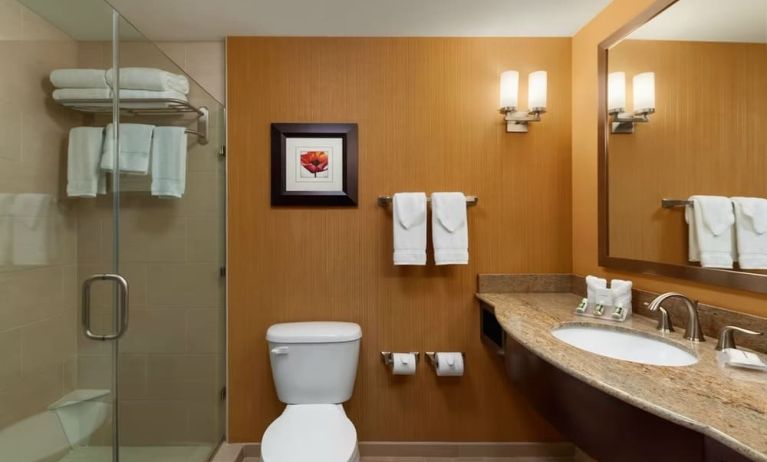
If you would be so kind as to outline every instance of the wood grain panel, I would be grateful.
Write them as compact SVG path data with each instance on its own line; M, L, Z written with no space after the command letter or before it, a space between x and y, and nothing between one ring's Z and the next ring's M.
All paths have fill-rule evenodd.
M663 197L685 199L693 194L767 197L767 183L764 179L767 168L767 87L767 47L763 44L668 41L625 40L609 50L609 71L625 71L628 78L643 71L654 71L656 75L656 111L648 124L638 124L634 135L611 134L609 139L610 223L610 256L687 265L687 229L682 208L663 210L659 204ZM629 88L627 106L632 107Z
M266 327L276 322L310 320L346 320L360 323L364 332L355 394L346 407L361 440L428 441L538 441L559 439L556 433L533 412L506 380L502 362L479 342L479 313L474 298L477 273L540 272L569 272L571 263L570 221L570 39L452 38L274 38L242 37L228 39L229 187L229 293L230 441L257 441L282 408L273 389L265 340ZM350 209L269 207L269 127L271 122L355 122L359 124L359 207ZM391 212L376 205L376 196L399 191L455 191L479 195L480 203L469 211L470 265L462 266L393 267L392 263ZM498 107L499 72L512 67L523 75L541 68L549 72L549 110L527 135L507 134ZM416 377L392 377L377 357L381 350L405 351L448 350L467 351L467 375L459 379L437 379L423 361ZM526 86L520 88L521 104L526 104Z

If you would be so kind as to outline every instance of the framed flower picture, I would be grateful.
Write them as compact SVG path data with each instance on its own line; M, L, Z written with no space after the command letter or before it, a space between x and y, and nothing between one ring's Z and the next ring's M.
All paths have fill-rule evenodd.
M331 124L273 123L271 129L271 204L279 206L286 205L311 206L357 206L357 124Z

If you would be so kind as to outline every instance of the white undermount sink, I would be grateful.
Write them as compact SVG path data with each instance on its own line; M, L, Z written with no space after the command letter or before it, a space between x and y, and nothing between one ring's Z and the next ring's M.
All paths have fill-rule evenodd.
M693 364L698 361L696 356L682 348L660 339L627 329L608 326L576 324L564 324L551 331L552 335L562 341L580 349L603 356L616 359L651 365L666 366L685 366Z

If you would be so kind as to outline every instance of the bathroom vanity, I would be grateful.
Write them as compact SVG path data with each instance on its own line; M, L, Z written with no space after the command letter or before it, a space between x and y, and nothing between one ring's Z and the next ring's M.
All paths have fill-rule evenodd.
M483 341L503 355L508 375L514 385L548 421L587 453L598 460L643 461L767 461L767 374L720 367L717 363L714 338L697 344L684 340L681 330L663 335L656 332L656 321L638 315L621 324L575 316L572 312L581 299L579 295L560 293L479 293ZM684 366L656 366L610 358L579 349L556 338L551 331L569 323L624 329L677 347L694 355L698 362Z

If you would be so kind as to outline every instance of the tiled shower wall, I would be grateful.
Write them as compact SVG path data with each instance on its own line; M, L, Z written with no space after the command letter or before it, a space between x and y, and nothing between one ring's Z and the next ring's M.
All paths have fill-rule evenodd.
M56 200L42 219L46 222L49 259L44 265L26 265L4 258L17 243L8 231L15 227L7 207L0 209L0 429L41 411L68 391L77 388L109 388L112 365L110 344L85 339L79 327L79 281L92 273L113 271L113 243L112 194L95 200L67 198L65 192L67 132L72 126L105 122L58 106L50 100L49 72L56 68L83 67L110 67L110 44L75 41L14 0L0 0L0 131L0 205L21 192L49 194ZM131 309L129 330L120 345L120 381L123 445L140 445L217 442L223 427L223 406L218 398L223 379L224 284L218 273L223 260L223 163L216 153L223 142L223 115L214 101L198 90L191 95L192 102L212 108L212 141L206 146L190 144L187 195L181 200L159 200L141 192L124 194L121 209L121 268L131 283ZM168 44L181 65L194 70L197 80L212 86L223 100L224 51L221 43ZM123 43L123 65L155 66L177 70L154 47L145 43ZM110 295L105 285L94 291L95 325L102 330L109 330ZM90 443L110 443L107 426Z
M215 443L223 427L223 406L218 397L224 383L223 368L224 281L218 273L223 261L223 161L217 154L223 140L223 116L209 96L193 89L189 101L211 108L212 138L208 145L201 145L190 135L186 194L181 200L152 198L148 192L129 192L122 195L119 257L121 270L131 285L130 328L120 343L121 444L132 445L179 444L204 442ZM77 208L78 230L78 258L80 279L109 267L113 259L114 230L110 195L93 200L80 200ZM79 337L78 382L81 387L100 387L109 383L110 350L104 345ZM156 67L178 72L174 65L152 45L144 42L122 42L120 52L122 66ZM79 67L106 68L111 66L110 43L80 42L79 47ZM107 330L111 317L104 310L111 305L109 290L95 294L94 306L103 310L102 323ZM202 55L215 46L202 43L195 45L172 44L177 53L198 47ZM158 124L172 124L178 120L158 118L151 120ZM214 56L204 70L209 73L217 68ZM223 63L221 59L219 73L223 77Z
M75 387L77 342L76 220L73 203L65 199L63 181L66 162L66 134L70 127L79 124L81 117L49 102L50 86L46 77L52 68L76 66L77 60L77 43L14 0L0 0L0 147L0 203L5 203L0 209L0 428L42 411L50 404ZM10 207L19 194L45 194L53 200L50 207L40 208L34 228L44 234L29 232L12 217ZM20 249L27 246L45 250L42 259L13 255L13 248Z

